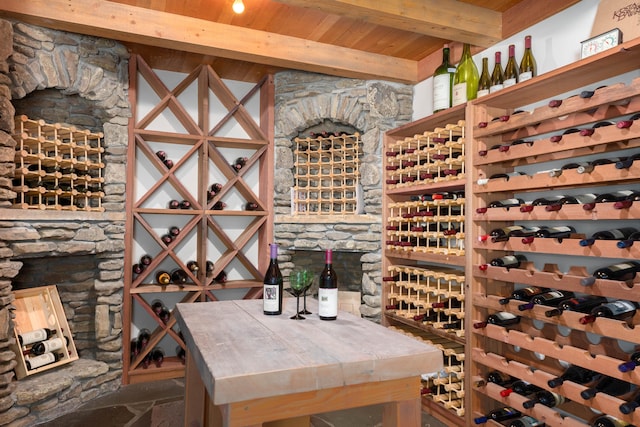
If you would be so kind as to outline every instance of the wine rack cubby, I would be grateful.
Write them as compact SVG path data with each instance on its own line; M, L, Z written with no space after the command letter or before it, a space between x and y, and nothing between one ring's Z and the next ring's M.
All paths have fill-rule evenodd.
M466 275L468 281L466 371L467 425L474 425L474 419L500 407L510 406L551 426L587 426L601 412L629 424L640 425L640 411L624 414L619 408L631 395L616 396L601 392L590 399L583 398L580 393L594 385L568 381L552 389L547 382L560 375L571 365L639 386L640 378L637 371L622 372L618 369L640 345L640 339L634 331L640 324L640 313L624 319L598 317L592 322L583 321L588 312L566 310L557 315L547 315L556 306L537 304L528 309L518 300L503 300L514 291L526 287L538 287L566 292L578 297L598 296L610 301L622 300L640 304L640 275L622 280L596 278L593 273L599 268L638 259L638 243L622 248L613 240L597 240L590 245L581 246L580 241L597 231L625 227L637 227L640 211L639 201L632 198L622 203L611 202L557 205L535 204L534 200L551 199L560 195L604 194L624 190L640 191L640 162L634 161L622 166L616 163L617 158L631 156L640 151L640 121L628 119L640 111L640 77L621 74L637 69L640 58L640 40L627 41L622 48L610 50L474 101L467 107L468 137L473 150L469 156L466 200L468 205ZM553 408L538 403L527 409L522 404L532 396L502 395L503 386L486 381L487 373L498 371L562 396L562 403ZM558 238L512 236L501 241L487 238L493 230L514 225L528 227L572 226L572 234ZM484 324L488 316L500 312L509 312L519 317L512 325ZM494 259L513 254L525 256L516 268L508 268L490 264ZM513 198L522 200L521 206L491 207L491 202ZM614 159L592 167L588 163L597 159ZM569 166L571 162L584 163L584 168ZM605 79L614 80L619 75L621 82L603 83Z
M343 134L301 138L295 138L294 161L294 175L295 185L292 191L292 215L335 215L356 214L363 210L359 188L360 184L360 174L359 169L362 152L359 132L351 135Z
M102 205L104 180L103 145L103 133L96 133L57 123L53 124L47 123L43 120L34 120L22 115L15 118L15 132L13 136L16 142L15 162L16 166L13 184L13 190L17 195L12 207L22 209L56 210L75 211L80 210L101 212L105 210Z
M224 82L209 65L199 65L190 73L165 73L151 68L141 55L133 54L130 61L131 104L136 106L129 128L130 136L127 171L127 215L125 245L125 279L123 333L123 366L123 383L128 384L182 377L185 371L185 342L173 313L176 305L228 299L261 298L263 276L269 262L268 245L273 235L273 116L269 111L273 104L273 80L270 76L257 83ZM153 358L159 348L164 352L162 363L154 363Z
M449 425L464 426L465 406L465 318L466 314L465 281L466 200L464 191L466 179L466 148L464 106L459 106L386 133L383 162L385 174L383 205L383 275L383 324L394 329L440 348L443 352L444 368L441 372L423 374L423 408Z

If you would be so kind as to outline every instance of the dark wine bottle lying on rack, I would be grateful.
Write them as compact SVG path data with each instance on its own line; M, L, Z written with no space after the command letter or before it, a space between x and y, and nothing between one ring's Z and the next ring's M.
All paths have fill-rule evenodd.
M616 169L628 169L633 165L635 161L640 160L640 153L636 153L632 155L618 161L615 164Z
M603 414L597 416L589 422L589 426L592 427L635 427L633 425L607 414Z
M475 425L484 424L488 421L491 420L499 422L517 418L521 416L521 412L512 407L506 406L494 410L481 417L474 418Z
M561 290L552 290L532 297L530 301L524 304L519 305L518 308L521 311L532 309L536 305L542 305L552 307L556 307L562 302L566 300L575 296L573 292Z
M631 193L622 200L616 201L614 204L614 208L617 209L625 209L630 208L635 201L640 201L640 191L635 190L637 191L631 191Z
M580 133L581 136L590 136L594 134L596 129L603 127L611 126L615 124L614 123L609 121L600 121L602 122L595 123L591 128L587 128L581 129L579 133Z
M626 415L631 414L636 410L636 408L640 407L640 388L631 398L626 401L619 406L619 409L621 413Z
M584 295L586 296L573 297L560 302L556 308L546 311L544 316L548 317L559 316L565 311L572 311L582 313L590 313L592 309L608 301L605 297L594 295Z
M177 268L172 271L170 275L171 277L171 282L175 284L182 285L186 284L188 281L188 276L184 270L180 268Z
M569 204L579 204L586 205L584 204L594 203L598 196L595 194L581 194L583 195L565 196L557 202L549 204L545 208L546 211L557 211L561 210L564 205Z
M513 393L523 396L528 396L540 392L542 388L530 383L521 380L517 380L512 383L510 387L506 388L500 392L501 397L506 397Z
M603 317L618 320L627 320L632 318L635 314L638 307L638 303L632 301L622 300L615 300L617 301L608 302L600 305L592 309L591 313L589 315L581 317L578 321L582 324L588 324L596 321L597 317Z
M603 267L595 270L592 277L588 277L581 279L580 283L584 286L590 286L594 284L596 279L626 281L633 280L638 272L640 272L640 262L634 261L626 261Z
M510 300L525 301L530 301L534 296L539 295L549 290L546 288L535 286L530 286L518 289L517 289L512 292L510 297L500 299L499 303L503 305L508 304Z
M248 158L246 157L238 157L231 166L235 171L239 171L246 166L247 161L248 163Z
M530 399L523 402L522 406L526 409L530 409L534 407L538 403L552 408L561 405L565 400L563 396L553 392L546 390L541 390L535 394L535 396Z
M640 113L636 113L629 118L628 119L619 121L616 125L619 129L626 129L631 127L635 121L639 120L640 118Z
M600 374L598 372L576 365L571 365L559 376L552 379L548 381L548 386L551 388L555 388L560 386L566 381L570 381L579 384L587 384L597 379Z
M487 317L486 321L479 322L475 322L472 326L476 329L480 329L485 327L489 324L500 326L507 326L514 325L520 323L521 317L510 312L503 311L492 314Z
M526 256L518 254L514 255L508 255L501 257L492 259L489 263L493 266L504 267L508 269L511 268L519 268L522 262L527 262Z
M549 138L550 142L555 143L560 142L563 138L565 135L569 135L575 133L579 133L581 129L575 128L571 128L562 132L562 134L558 135L554 135Z
M589 238L583 239L579 242L580 246L592 246L596 240L625 240L629 238L632 234L637 233L637 229L630 227L624 227L616 229L603 230L596 232Z
M522 417L512 420L505 426L510 427L544 427L546 426L545 422L536 419L528 415L523 415Z
M596 382L592 387L582 390L580 394L583 399L591 399L596 396L597 393L602 393L607 395L616 397L628 394L634 391L638 387L627 381L604 375L603 375L601 379Z
M633 371L636 367L640 365L640 351L635 351L637 352L632 353L627 362L621 363L618 367L619 371L622 372L628 372Z

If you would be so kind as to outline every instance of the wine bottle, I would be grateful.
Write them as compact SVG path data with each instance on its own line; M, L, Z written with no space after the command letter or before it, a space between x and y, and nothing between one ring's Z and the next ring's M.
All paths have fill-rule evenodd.
M517 380L512 383L510 387L506 388L500 392L501 397L506 397L513 393L523 396L528 396L539 392L543 389L531 383L529 383L521 380Z
M169 209L178 209L180 206L180 202L177 200L172 199L172 200L169 201L168 206Z
M621 413L626 415L631 414L640 406L640 389L635 393L634 393L632 397L620 405L619 409Z
M588 313L595 307L607 302L605 297L594 295L585 295L587 296L573 297L563 301L555 308L545 312L545 317L551 317L561 315L563 312L568 310L583 313Z
M630 208L635 201L640 201L640 191L636 190L635 191L631 191L623 200L617 201L614 203L613 207L616 209L623 209Z
M156 155L161 161L165 161L167 158L166 152L162 151L158 151L157 150Z
M542 421L536 419L528 415L523 415L522 417L512 420L506 427L545 427L546 423Z
M636 153L632 155L618 161L617 161L615 165L616 169L629 169L633 164L636 160L640 160L640 153Z
M180 233L180 228L176 226L171 226L168 231L168 234L174 238L178 236Z
M247 202L245 205L245 210L248 211L254 211L258 210L259 207L257 203L253 202Z
M337 319L338 303L338 281L337 276L332 266L332 250L328 249L325 253L325 266L320 276L318 295L318 304L319 316L321 320L333 320Z
M31 370L36 369L43 366L54 363L58 361L64 357L64 353L52 353L48 352L38 356L28 357L30 358L25 359L25 363L27 370Z
M617 320L627 320L633 317L637 311L638 303L625 300L615 300L617 301L608 302L600 305L592 309L591 313L579 319L580 324L588 324L594 322L599 317L604 317Z
M479 77L477 68L471 56L469 43L465 43L463 46L463 51L461 59L454 74L452 98L452 106L456 106L477 98L478 83Z
M592 246L596 240L624 240L638 231L632 227L623 227L623 228L604 230L596 232L589 238L580 240L579 244L584 247L588 246Z
M490 412L484 416L475 418L474 421L475 424L483 424L490 420L499 422L517 418L521 416L521 412L516 409L512 407L505 406L494 410Z
M561 209L563 205L568 204L587 204L594 203L598 195L589 193L585 194L572 196L567 195L562 198L555 203L546 206L545 211L557 211Z
M161 236L161 241L166 245L168 245L173 242L173 237L169 234L168 233Z
M507 241L512 233L518 230L523 230L524 226L515 225L494 229L488 234L493 242L503 241ZM481 238L482 241L487 239Z
M499 326L508 326L520 323L521 317L510 312L503 311L492 314L487 317L486 321L474 323L473 327L476 329L484 328L486 325L491 324Z
M132 268L132 272L135 274L140 274L145 270L145 266L139 263L135 263L137 264L133 264Z
M489 208L502 207L507 207L505 208L514 207L518 207L523 204L525 204L523 200L519 198L512 198L510 199L506 199L498 200L490 202L488 206Z
M634 427L633 425L621 420L606 414L604 414L595 417L590 423L589 426L594 427Z
M526 35L524 43L525 47L522 59L521 58L519 69L519 76L520 82L526 81L537 75L537 66L535 58L532 52L531 41L531 35Z
M613 164L617 163L619 161L624 160L620 158L599 158L601 159L596 159L592 161L583 163L578 167L576 171L580 174L587 173L591 173L594 169L596 167L600 165Z
M143 350L146 346L150 340L151 336L151 334L149 330L145 328L144 328L139 331L137 338L138 350L139 352Z
M179 208L182 209L189 209L191 208L191 204L190 201L186 200L182 200L179 205Z
M186 265L187 269L191 271L192 273L197 274L198 271L200 270L198 262L194 260L190 260L192 261L188 261Z
M160 315L161 312L163 307L164 307L164 303L161 300L157 299L152 301L151 306L152 310L156 315Z
M515 379L509 375L500 371L495 370L490 372L486 376L486 382L496 384L504 387L505 386L509 385L515 381Z
M628 372L633 371L639 364L640 366L640 351L637 351L632 354L627 362L621 363L618 367L619 371L624 372Z
M570 381L579 384L586 384L597 379L599 373L589 369L587 369L577 365L571 365L559 376L552 379L548 381L548 386L551 388L555 388L560 386L566 381Z
M164 360L164 352L161 348L157 347L155 347L151 350L150 355L150 357L154 364L159 368L162 364Z
M535 286L530 286L518 289L517 289L512 292L510 297L500 299L499 303L503 305L508 304L510 300L525 301L530 301L534 296L539 295L549 290L546 288Z
M508 60L504 70L504 80L503 84L504 88L512 86L519 82L519 71L518 66L516 62L515 55L515 45L512 44L508 46Z
M57 334L57 330L48 328L40 328L34 330L18 334L18 339L20 346L23 346L46 340L50 339L53 335Z
M225 206L226 208L226 203L221 201L217 201L212 207L213 210L224 210Z
M51 352L55 352L64 348L69 345L69 339L65 336L61 337L57 337L35 343L32 345L30 352L31 354L36 356L41 355L45 353Z
M213 194L214 195L218 193L222 188L222 184L218 183L212 183L209 189Z
M640 271L640 262L634 261L626 261L598 269L593 274L597 279L618 280L624 281L633 279L638 271Z
M186 352L184 348L180 345L177 345L175 349L175 352L177 357L181 362L183 364L187 363L186 362Z
M595 123L591 128L587 128L581 129L579 133L580 133L581 136L590 136L594 134L595 133L595 129L602 127L610 126L614 124L613 122L607 121L600 121L602 122Z
M504 79L504 75L501 63L501 52L497 51L499 52L495 52L495 62L493 70L491 76L491 85L489 91L491 93L495 93L503 88Z
M619 129L626 129L631 127L636 120L640 119L640 113L636 113L629 118L628 119L619 121L616 125Z
M278 252L278 245L275 243L270 243L270 263L264 277L263 286L263 311L265 315L278 315L282 313L283 293L283 278L279 267L277 258Z
M225 284L227 281L227 275L225 271L223 270L219 272L214 279L214 281L221 284Z
M593 96L597 90L603 88L607 86L600 86L593 90L585 90L580 92L579 96L584 99L587 99L593 97Z
M603 393L610 396L621 396L630 393L636 389L635 385L627 381L604 375L603 375L601 379L596 382L592 387L582 390L580 394L583 399L591 399L598 393Z
M168 272L164 271L158 271L156 274L156 282L161 285L167 285L172 282L171 281L171 276Z
M522 262L528 261L524 255L517 254L515 255L509 255L493 259L490 263L493 266L503 267L508 268L519 268Z
M182 285L186 284L188 280L188 276L184 270L180 268L177 268L172 271L170 275L171 277L171 282L175 284Z
M477 96L478 98L482 96L488 95L490 90L491 82L490 76L488 68L488 58L483 56L482 61L482 69L479 80L478 87Z
M535 235L535 237L540 238L557 238L555 239L565 238L569 237L572 233L575 233L575 229L571 226L557 226L553 227L548 227L540 229Z
M172 160L170 159L164 159L163 162L166 168L169 169L173 168L174 164Z
M434 112L442 111L452 106L452 98L453 80L455 72L455 67L450 64L450 51L449 47L446 43L443 48L443 59L441 65L436 68L433 77L433 108Z
M518 308L521 311L532 309L536 305L541 305L554 307L559 305L562 302L570 298L574 298L574 293L569 291L557 290L552 290L532 297L530 301L524 304L519 305Z
M207 260L205 266L206 266L205 271L205 272L207 276L211 276L212 275L215 268L215 266L213 262L209 260Z
M532 398L523 402L522 406L526 409L531 409L537 403L543 404L548 407L555 407L562 404L565 400L564 397L556 393L546 390L541 390Z
M236 172L242 170L240 169L244 168L248 160L248 158L246 157L238 157L231 166Z

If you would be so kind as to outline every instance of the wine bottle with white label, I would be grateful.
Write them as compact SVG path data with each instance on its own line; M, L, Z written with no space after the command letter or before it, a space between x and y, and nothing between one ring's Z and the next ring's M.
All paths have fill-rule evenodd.
M338 278L332 266L332 250L328 249L325 253L325 266L320 276L318 296L319 304L319 316L321 320L333 320L337 319L338 303Z
M263 311L265 315L278 315L282 313L283 295L283 278L277 261L278 245L273 242L270 246L270 263L264 278L263 285Z
M532 52L531 43L531 36L527 35L525 38L525 48L523 56L520 62L519 71L519 77L521 82L528 80L537 75L537 67L535 58Z

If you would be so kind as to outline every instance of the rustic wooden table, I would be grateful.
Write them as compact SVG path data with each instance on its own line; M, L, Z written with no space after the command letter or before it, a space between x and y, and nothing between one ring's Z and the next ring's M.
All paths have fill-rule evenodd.
M284 313L279 316L267 316L262 314L262 300L246 300L177 304L175 313L187 346L185 409L185 426L255 427L260 426L309 426L309 416L313 414L384 403L383 426L419 427L421 423L420 374L442 369L442 352L433 347L346 312L340 312L337 321L321 321L316 314L306 315L306 320L290 320L295 310L295 299L285 299ZM317 306L311 303L309 309L317 314Z

